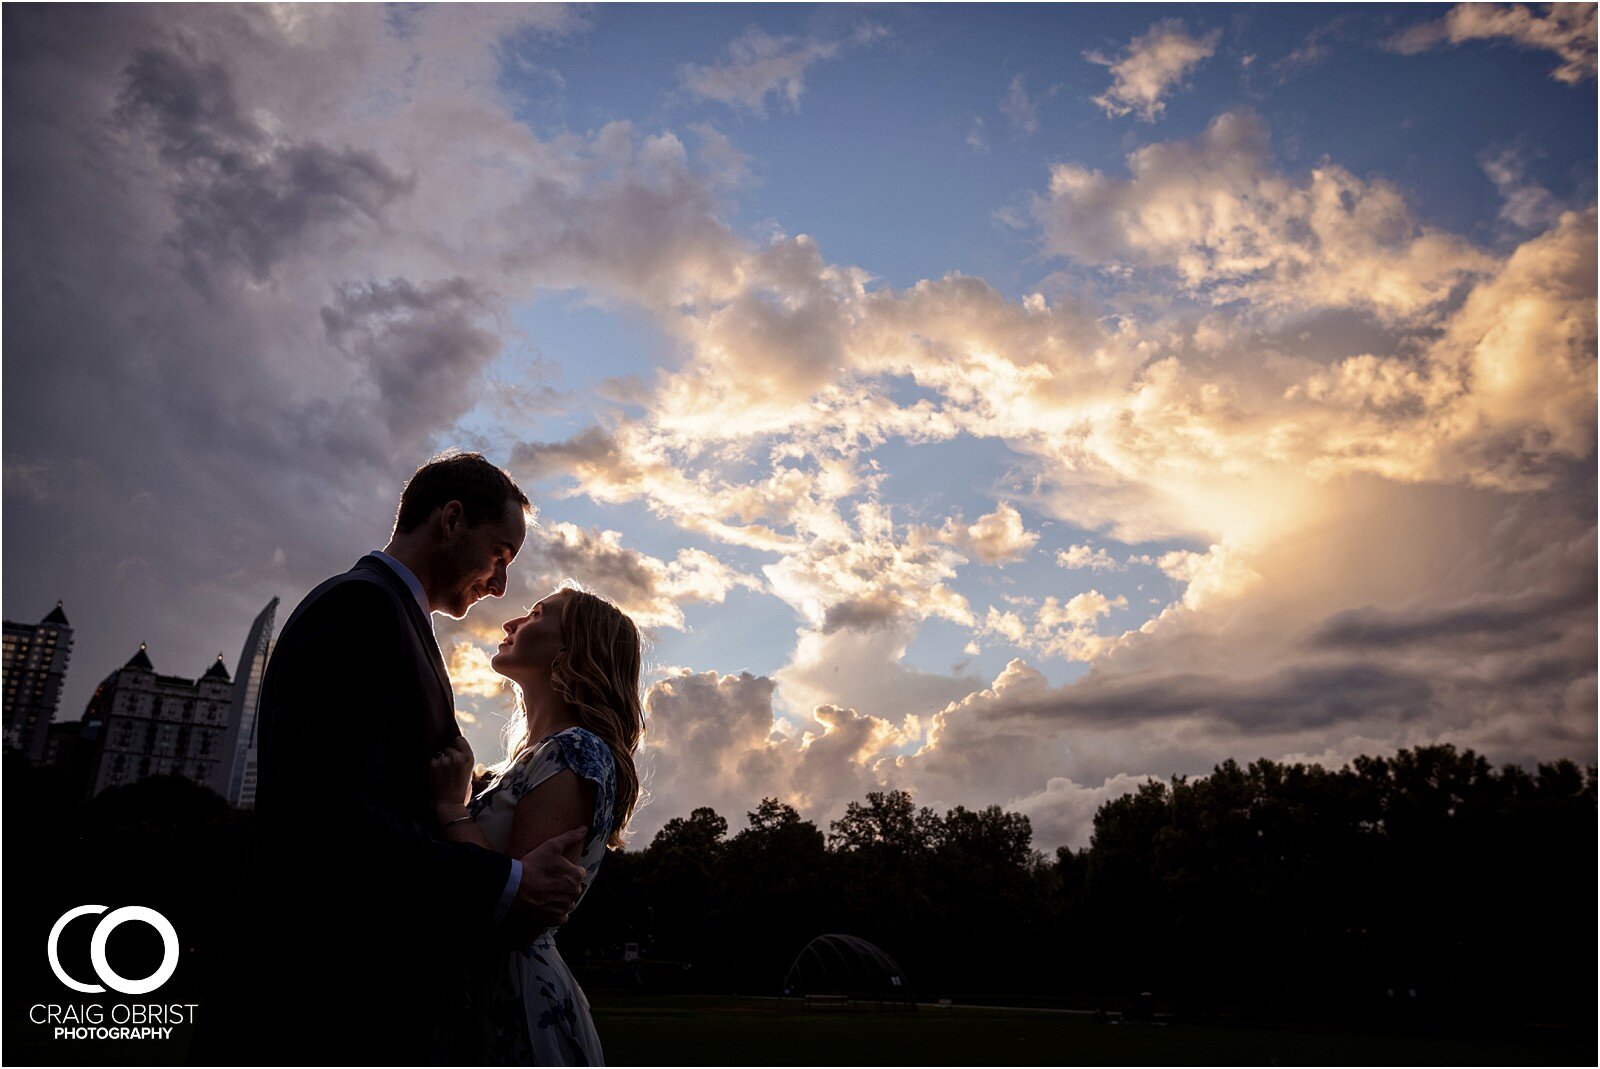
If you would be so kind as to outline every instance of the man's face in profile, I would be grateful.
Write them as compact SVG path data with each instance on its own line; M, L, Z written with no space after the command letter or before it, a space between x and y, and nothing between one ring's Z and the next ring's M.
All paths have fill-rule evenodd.
M506 589L508 567L520 549L526 534L526 523L523 512L516 502L508 500L504 516L472 526L463 523L453 531L445 549L447 564L441 571L445 578L439 603L433 606L434 610L458 619L464 616L476 602L486 596L501 597Z

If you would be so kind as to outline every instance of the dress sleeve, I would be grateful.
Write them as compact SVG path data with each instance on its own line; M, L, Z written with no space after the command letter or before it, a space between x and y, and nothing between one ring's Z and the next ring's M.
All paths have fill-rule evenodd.
M563 770L570 770L581 778L593 782L596 786L594 807L582 853L587 855L592 845L609 837L614 820L616 777L614 760L608 746L597 736L581 728L574 727L547 738L506 774L491 803L503 807L508 813L514 810L520 799L550 777Z
M603 842L609 835L613 823L616 780L615 764L610 749L599 737L581 728L574 728L553 736L551 750L558 769L569 769L581 778L592 782L596 785L594 809L583 851L587 855L591 844L598 840Z

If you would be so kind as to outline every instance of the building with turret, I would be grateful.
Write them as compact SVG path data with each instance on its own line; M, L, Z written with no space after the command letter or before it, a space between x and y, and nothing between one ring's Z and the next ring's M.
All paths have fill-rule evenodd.
M209 787L217 781L219 766L232 760L224 744L233 712L234 684L221 656L197 680L158 674L143 644L124 666L109 674L97 688L84 714L79 736L93 747L88 774L88 794L96 794L109 787L133 783L152 775L173 774Z
M34 765L44 762L49 740L50 724L58 705L73 642L72 629L58 600L56 607L38 624L32 625L3 621L3 743L5 750L23 753Z

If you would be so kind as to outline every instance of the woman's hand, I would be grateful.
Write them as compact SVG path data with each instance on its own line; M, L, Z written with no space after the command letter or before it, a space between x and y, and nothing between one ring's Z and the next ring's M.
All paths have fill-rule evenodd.
M441 751L430 760L428 770L429 787L436 810L445 807L461 807L469 800L473 765L473 755L470 745L464 737L458 735Z

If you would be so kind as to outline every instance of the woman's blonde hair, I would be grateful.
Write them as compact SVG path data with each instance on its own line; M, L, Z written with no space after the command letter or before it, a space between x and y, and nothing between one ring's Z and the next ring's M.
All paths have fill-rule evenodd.
M633 756L645 732L639 684L643 653L640 633L634 622L606 597L585 590L573 579L564 579L557 590L567 592L561 612L562 647L551 666L551 687L571 708L579 724L606 743L614 758L616 783L612 827L606 843L613 849L622 847L626 828L639 799L640 783ZM527 716L519 698L518 713L506 727L507 757L500 770L509 769L540 740L530 739Z

